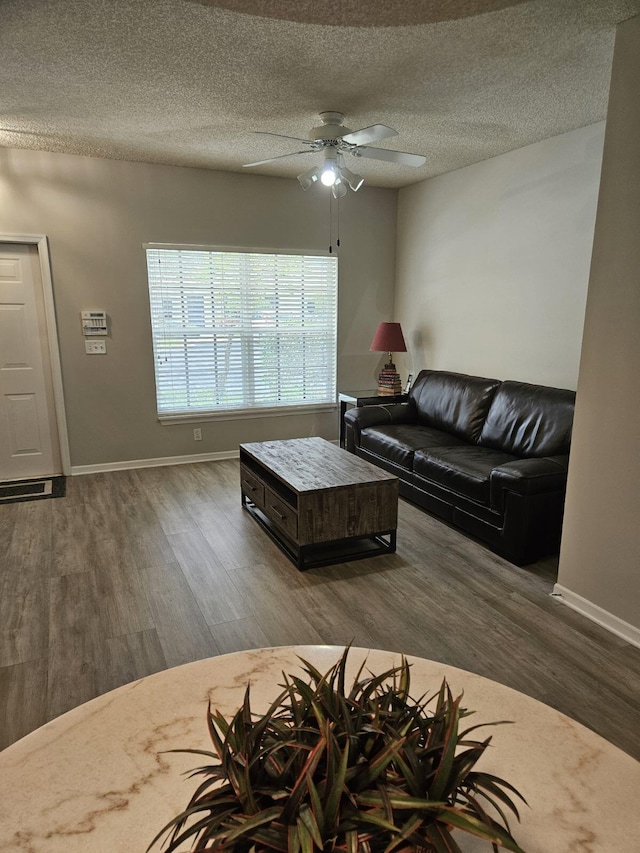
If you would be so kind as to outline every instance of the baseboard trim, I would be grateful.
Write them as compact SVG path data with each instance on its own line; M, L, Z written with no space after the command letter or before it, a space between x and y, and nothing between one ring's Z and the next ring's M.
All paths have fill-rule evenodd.
M552 595L560 602L570 607L624 640L630 644L640 648L640 629L609 612L587 599L559 584L555 584Z
M71 476L122 470L129 470L138 468L155 467L193 463L207 461L218 461L239 458L239 449L227 451L177 456L123 461L110 463L100 463L89 465L71 466L70 472ZM332 444L339 445L339 439L331 440Z
M71 466L71 476L151 467L157 467L211 461L216 461L239 458L239 450L228 451L158 458L131 460L109 463L101 463L89 465Z

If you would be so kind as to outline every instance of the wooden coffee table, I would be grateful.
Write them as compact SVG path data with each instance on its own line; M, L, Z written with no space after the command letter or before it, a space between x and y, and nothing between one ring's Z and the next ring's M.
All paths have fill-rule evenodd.
M303 569L395 552L396 545L398 478L318 437L240 444L240 463L242 504L299 569Z

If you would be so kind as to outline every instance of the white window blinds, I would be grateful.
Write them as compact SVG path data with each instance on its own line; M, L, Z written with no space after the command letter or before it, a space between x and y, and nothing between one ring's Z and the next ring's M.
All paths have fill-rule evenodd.
M159 416L334 403L337 335L337 259L333 257L164 248L147 248L147 259L158 409Z

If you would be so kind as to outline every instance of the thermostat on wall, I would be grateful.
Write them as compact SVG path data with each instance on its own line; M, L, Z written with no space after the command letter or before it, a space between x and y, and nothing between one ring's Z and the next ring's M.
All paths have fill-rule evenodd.
M108 334L107 321L107 316L105 311L81 311L81 320L83 335L88 336L96 336L94 335L105 336Z

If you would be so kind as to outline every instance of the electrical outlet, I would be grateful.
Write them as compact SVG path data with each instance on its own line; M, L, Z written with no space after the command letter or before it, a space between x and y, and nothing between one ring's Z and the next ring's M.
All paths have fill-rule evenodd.
M85 340L85 352L88 354L106 354L106 341L102 340Z
M202 432L201 428L194 428L193 431L193 436L194 440L198 441L202 440Z

